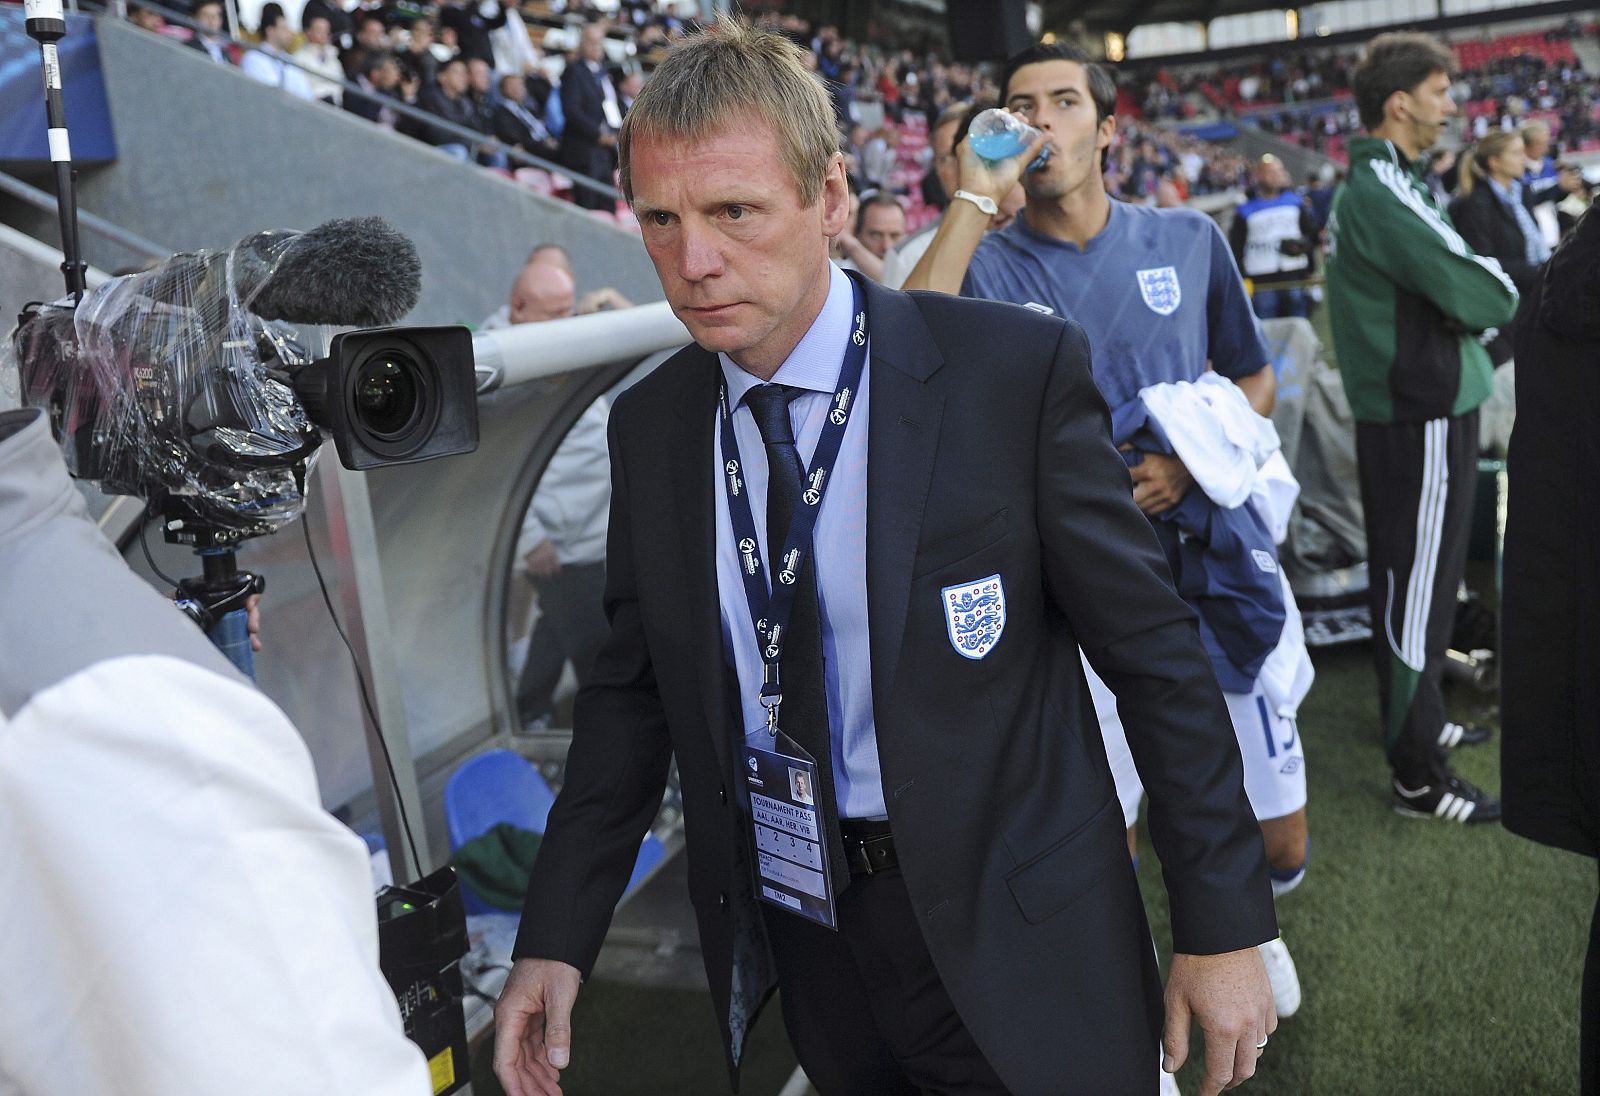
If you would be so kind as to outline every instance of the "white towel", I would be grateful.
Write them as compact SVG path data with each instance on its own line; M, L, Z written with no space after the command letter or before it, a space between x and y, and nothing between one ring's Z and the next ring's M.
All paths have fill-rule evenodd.
M1229 380L1211 372L1193 382L1171 382L1145 387L1139 394L1149 412L1165 431L1176 454L1208 497L1218 505L1232 510L1250 498L1259 468L1281 447L1272 422L1256 413L1241 390Z
M1282 455L1280 441L1272 422L1256 413L1241 390L1229 380L1209 372L1194 382L1171 382L1147 387L1139 393L1152 417L1159 423L1197 484L1216 505L1231 509L1250 501L1267 526L1275 544L1282 544L1300 488ZM1280 639L1257 676L1273 712L1285 718L1294 718L1315 677L1304 639L1302 620L1288 582L1280 566L1279 575L1285 603L1285 622Z

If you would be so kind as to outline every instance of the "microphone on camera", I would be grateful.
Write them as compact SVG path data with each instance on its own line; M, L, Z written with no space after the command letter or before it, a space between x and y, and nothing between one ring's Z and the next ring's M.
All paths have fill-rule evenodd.
M228 249L178 254L147 274L139 292L155 300L200 308L208 312L227 304L230 260L234 292L240 305L262 319L302 324L372 327L393 324L410 312L417 302L421 283L420 260L412 242L378 216L333 220L304 232L272 230L255 233Z
M248 307L264 319L297 323L373 327L395 324L415 307L421 289L421 263L413 243L378 216L330 221L296 236Z

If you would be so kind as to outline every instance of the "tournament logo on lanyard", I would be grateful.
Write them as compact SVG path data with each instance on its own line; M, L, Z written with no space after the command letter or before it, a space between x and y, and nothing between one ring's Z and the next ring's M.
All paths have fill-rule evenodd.
M838 928L826 829L833 823L817 797L819 767L833 764L830 756L814 757L782 729L782 651L798 580L814 547L813 532L863 375L868 340L862 286L853 279L854 324L826 420L818 438L811 466L802 473L800 500L783 543L769 545L774 582L768 587L753 514L743 483L726 381L719 393L721 441L730 520L736 537L748 608L763 666L760 701L767 711L767 741L758 746L747 739L744 748L752 830L757 854L756 872L760 899L831 929Z

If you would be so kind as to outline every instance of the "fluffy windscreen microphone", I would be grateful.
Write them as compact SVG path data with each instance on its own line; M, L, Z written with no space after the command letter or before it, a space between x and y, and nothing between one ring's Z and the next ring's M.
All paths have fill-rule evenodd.
M420 260L412 241L376 216L329 221L303 234L264 232L241 243L236 253L236 274L244 306L263 319L295 323L366 327L385 326L398 322L416 306L421 284ZM247 278L240 278L240 267L250 267L260 261L267 273L251 297L245 297Z

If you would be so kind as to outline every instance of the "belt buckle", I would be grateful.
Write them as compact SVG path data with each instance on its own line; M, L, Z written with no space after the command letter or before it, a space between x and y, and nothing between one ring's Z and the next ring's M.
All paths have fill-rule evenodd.
M890 840L889 835L880 837L864 838L848 837L852 873L871 877L879 872L873 862L869 847L874 842Z

